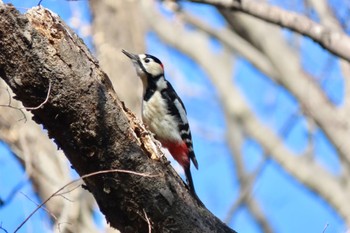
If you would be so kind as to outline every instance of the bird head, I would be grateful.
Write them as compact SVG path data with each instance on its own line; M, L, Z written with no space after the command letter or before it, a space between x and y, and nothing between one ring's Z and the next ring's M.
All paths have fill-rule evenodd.
M159 77L164 75L164 69L163 65L159 59L151 55L147 54L134 54L127 51L123 49L122 51L126 56L130 58L134 65L136 69L137 73L141 78L145 78L158 79Z

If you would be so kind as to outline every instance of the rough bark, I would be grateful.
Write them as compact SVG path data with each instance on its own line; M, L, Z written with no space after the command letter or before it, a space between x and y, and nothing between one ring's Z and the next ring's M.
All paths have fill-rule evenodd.
M169 167L162 156L158 161L148 157L159 151L150 149L155 147L148 134L128 110L119 101L107 76L101 69L84 44L56 15L46 9L39 7L32 9L22 16L13 6L5 5L0 1L0 75L11 88L17 97L26 108L40 106L39 108L32 108L33 119L47 130L49 135L63 151L80 176L101 170L122 169L148 174L153 174L157 177L133 175L116 172L98 175L85 179L87 189L93 194L100 208L112 226L124 232L148 232L150 223L153 232L234 232L213 215L190 195L183 182L170 166Z
M142 15L137 1L92 0L90 1L90 8L92 16L92 34L94 46L97 58L101 67L106 73L110 79L119 97L125 104L129 108L138 115L140 115L141 95L141 82L135 74L134 67L130 65L130 61L124 58L124 54L120 53L121 49L126 49L130 51L141 52L145 51L145 26ZM114 232L114 229L108 227L107 232ZM134 92L129 90L131 86L135 88ZM115 22L119 22L117 27Z

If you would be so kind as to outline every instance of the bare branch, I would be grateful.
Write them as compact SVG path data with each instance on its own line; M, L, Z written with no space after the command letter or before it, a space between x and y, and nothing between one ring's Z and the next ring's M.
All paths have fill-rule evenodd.
M27 119L25 113L21 110L35 110L41 108L48 100L50 94L51 88L51 82L49 82L49 85L47 95L45 100L37 106L35 107L25 107L21 108L17 107L11 105L11 97L8 89L6 88L7 91L9 95L9 103L6 105L2 105L1 103L0 107L7 107L19 110L23 115L23 118L18 121L24 119L26 123Z
M328 28L332 28L333 30L342 31L343 31L341 27L341 26L331 10L331 9L326 0L307 0L312 6L313 8L317 13L320 19L321 24Z
M56 220L59 219L54 215L55 214L49 211L51 210L49 210L43 206L42 205L41 209L48 213L48 214L52 216L52 218ZM22 195L26 197L26 198L37 206L41 205L37 203L29 197L29 196L22 192L20 192Z
M271 23L287 28L310 38L332 53L350 62L350 38L345 33L325 27L317 23L302 15L284 10L278 7L271 6L265 3L251 0L210 0L190 0L191 2L208 4L227 9L237 10Z
M51 89L51 82L49 79L48 89L46 97L44 101L37 106L35 107L26 107L23 109L30 110L35 110L40 108L46 103L47 103L48 100L50 95Z
M278 74L274 67L266 56L246 41L238 35L233 32L233 31L226 28L218 30L211 27L200 20L196 18L185 12L181 12L180 16L188 23L205 32L217 39L229 48L236 52L254 65L258 69L266 75L270 77L276 81L276 77Z
M322 232L323 233L325 233L327 229L329 226L329 224L327 223L324 228Z
M339 21L337 20L332 11L326 0L308 0L314 8L318 14L320 19L321 23L329 28L333 28L335 30L341 31L343 30L341 26ZM344 100L343 109L344 113L342 114L346 115L350 115L350 65L348 61L341 59L340 60L340 67L343 74L343 77L345 81Z
M1 230L6 233L8 233L8 231L4 228L2 227L2 223L0 223L0 230Z
M148 225L148 232L151 233L152 232L152 228L151 223L148 217L146 212L145 211L144 209L143 212L147 221Z
M14 106L12 106L12 100L10 91L8 87L6 87L8 86L4 87L1 89L5 89L7 93L8 97L8 103L6 104L0 104L0 107L7 107L18 110L19 111L20 111L23 116L24 117L18 120L19 121L20 121L24 119L26 123L27 119L26 116L22 109L22 108ZM0 84L1 88L3 85Z

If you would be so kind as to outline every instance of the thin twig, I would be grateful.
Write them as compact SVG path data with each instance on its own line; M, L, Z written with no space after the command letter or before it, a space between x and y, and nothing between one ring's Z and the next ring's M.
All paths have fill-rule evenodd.
M23 119L25 119L26 122L27 120L27 119L23 111L21 110L36 110L42 107L48 100L50 95L51 89L51 82L49 79L49 85L47 94L45 100L37 106L35 107L21 107L23 108L16 107L11 105L11 101L10 94L9 90L6 88L7 91L9 96L9 103L6 105L0 104L0 107L7 107L12 108L18 110L22 113L23 117L19 121Z
M25 113L21 110L23 109L17 108L19 107L12 106L12 101L11 94L8 87L5 87L7 88L3 88L6 89L8 96L8 103L7 105L1 104L0 103L0 107L7 107L12 108L18 110L22 113L23 117L23 119L22 117L19 121L23 120L24 118L26 122L27 120Z
M53 219L57 220L58 218L51 212L46 208L44 207L42 207L43 210L53 217ZM37 203L29 197L29 196L22 192L19 193L22 194L24 196L30 201L36 205L38 206L41 205Z
M57 196L59 196L66 200L67 201L72 203L75 202L62 194L58 194ZM73 191L81 185L77 185L79 186L75 186L77 187L71 190L66 191L65 193L69 193L69 192Z
M73 202L73 201L63 195L70 193L80 187L80 184L78 185L73 188L59 194L59 196L60 196L65 199L71 202Z
M22 118L17 121L20 121L24 119L25 119L25 123L27 120L25 113L21 110L23 109L9 105L6 105L0 104L0 107L7 107L18 110L22 113L23 117L24 118Z
M325 233L329 225L327 222L322 232L323 233Z
M79 178L72 181L63 186L51 195L34 210L22 223L18 226L14 232L14 233L18 232L23 225L44 205L55 196L57 196L59 193L60 192L70 185L87 178L97 175L101 174L114 173L124 173L136 175L144 177L157 177L160 175L154 175L142 173L140 173L128 170L114 169L110 169L112 170L107 170L99 171L91 173L84 175Z
M151 233L152 231L152 226L150 221L144 208L143 211L147 222L148 224L148 232Z
M11 98L9 98L9 103L7 105L1 104L0 105L0 106L4 107L8 107L20 110L24 109L27 110L36 110L40 108L46 103L47 103L48 100L50 95L51 89L51 81L49 81L49 85L47 94L45 100L37 106L35 107L23 107L19 108L11 105ZM7 88L6 89L10 97L10 94Z
M2 221L0 224L0 230L3 230L5 233L9 233L8 232L5 228L2 227Z
M40 108L46 103L47 103L48 100L50 95L51 89L51 82L49 79L49 84L48 91L46 97L46 98L42 103L35 107L25 107L21 109L32 110L36 110Z
M261 161L255 170L255 171L248 175L247 179L244 185L243 184L238 197L235 201L231 206L224 220L224 222L228 225L233 217L233 215L236 211L244 202L248 202L248 198L252 197L251 196L252 187L258 176L259 177L260 176L263 170L266 166L266 164L269 160L269 159L265 153L262 161Z

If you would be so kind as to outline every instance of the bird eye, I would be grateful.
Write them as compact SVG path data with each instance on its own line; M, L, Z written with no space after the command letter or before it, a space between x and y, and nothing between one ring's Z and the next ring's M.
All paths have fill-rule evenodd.
M151 62L150 61L149 57L148 59L147 57L144 61L147 63Z

